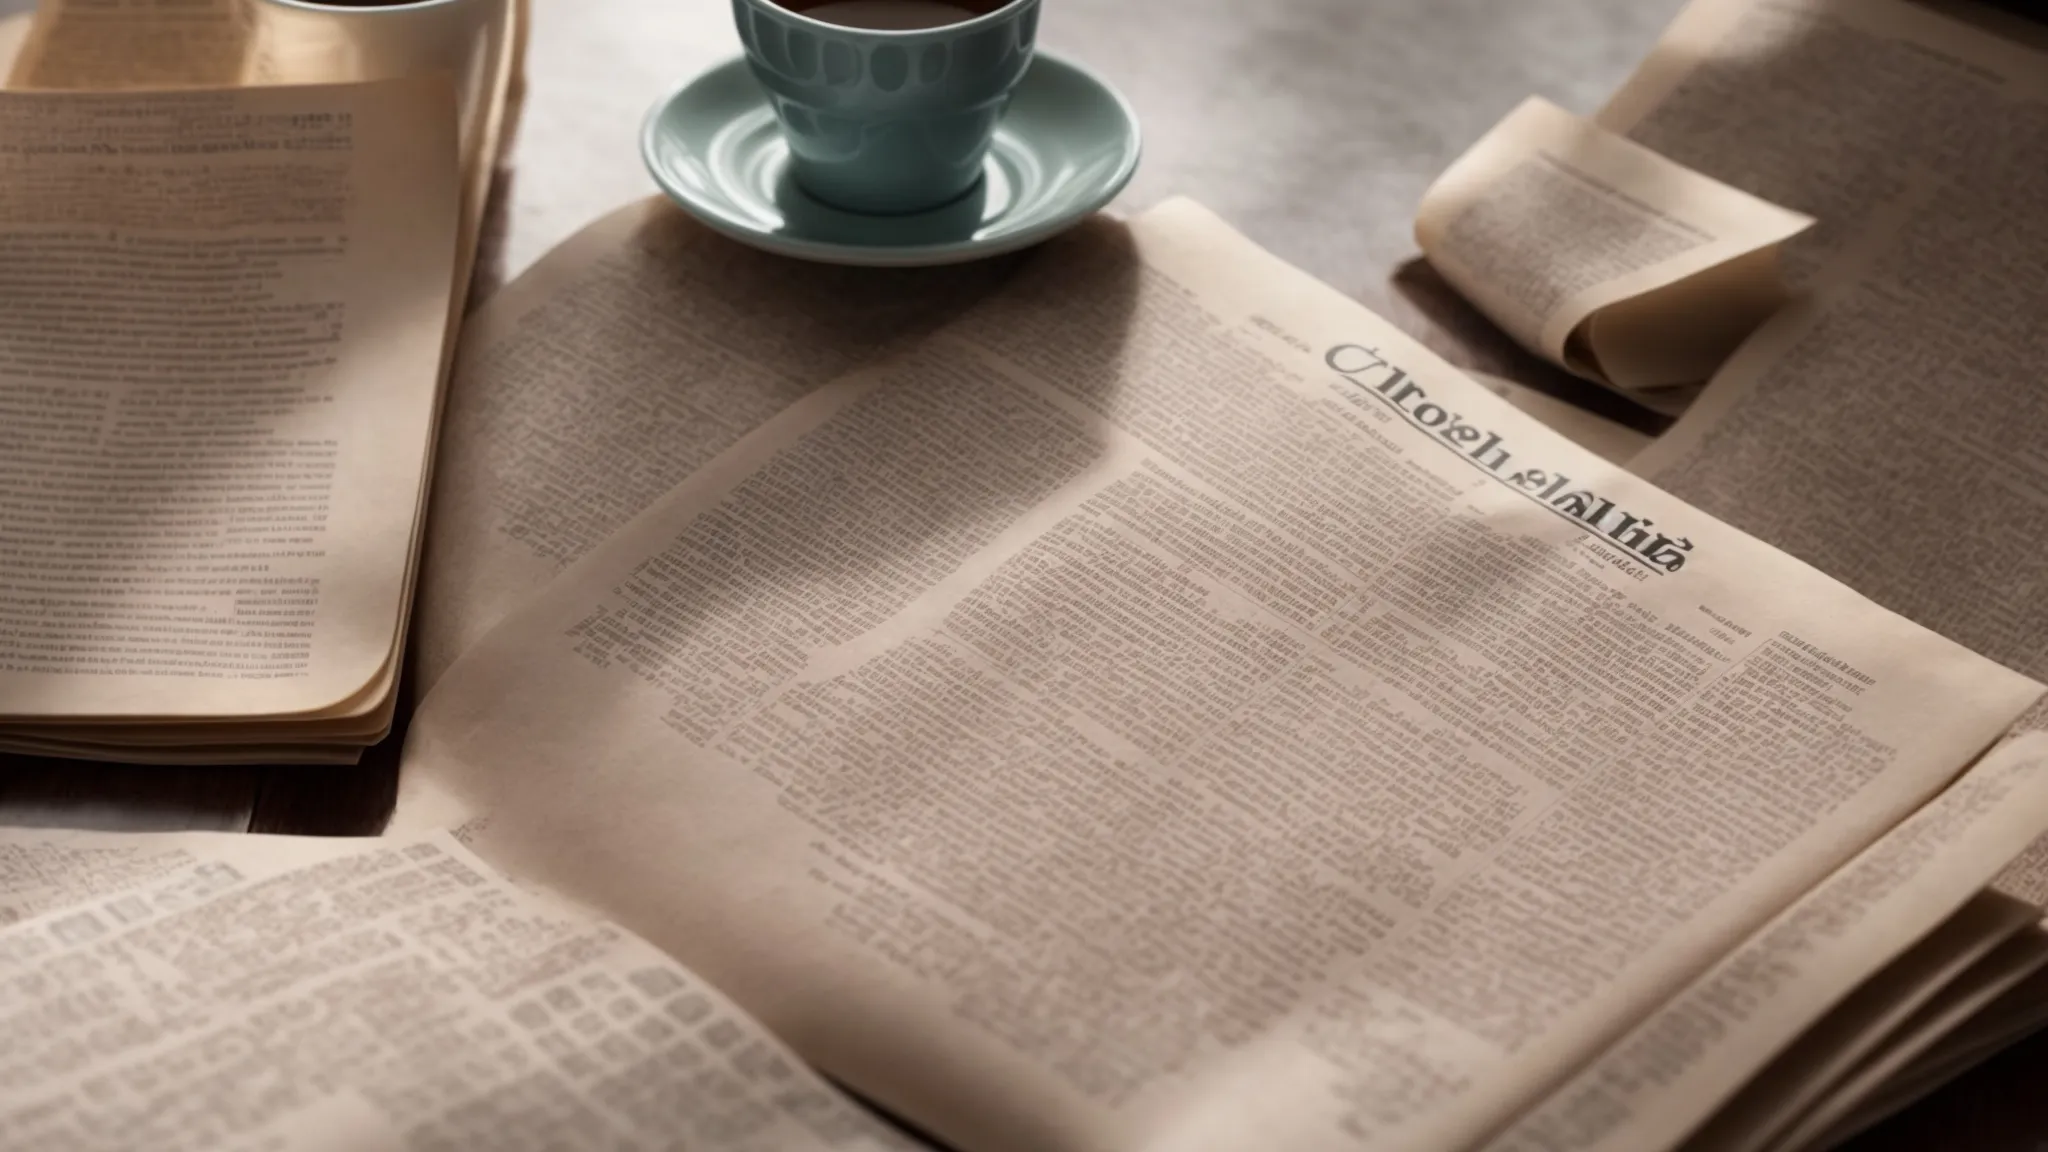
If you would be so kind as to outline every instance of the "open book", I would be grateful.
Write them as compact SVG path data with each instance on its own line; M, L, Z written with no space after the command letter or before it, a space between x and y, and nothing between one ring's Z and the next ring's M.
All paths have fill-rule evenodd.
M350 761L391 729L442 390L513 86L518 37L508 33L459 123L451 80L435 74L360 84L293 85L333 77L338 52L315 22L271 30L239 3L104 6L48 0L13 63L12 90L0 92L0 249L0 696L0 749L143 762ZM377 75L376 61L347 57Z

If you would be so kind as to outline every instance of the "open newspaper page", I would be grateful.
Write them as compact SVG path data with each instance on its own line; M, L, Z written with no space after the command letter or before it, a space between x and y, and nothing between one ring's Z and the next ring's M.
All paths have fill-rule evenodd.
M2036 927L2003 943L1972 968L1971 978L1954 981L1936 996L1923 1002L1882 1044L1860 1059L1824 1096L1775 1136L1767 1146L1770 1152L1819 1152L1842 1142L1850 1133L1844 1131L1869 1104L1886 1100L1941 1043L1971 1022L1993 1012L2009 993L2048 967L2048 935Z
M1569 439L1612 463L1625 464L1647 447L1653 437L1573 403L1503 377L1477 372L1467 372L1469 376L1512 405Z
M400 822L453 825L501 865L599 907L700 970L818 1066L955 1145L981 1152L1175 1145L1463 1148L1497 1128L1941 790L2042 691L1598 460L1470 382L1388 325L1180 202L1124 228L1100 222L1036 253L1004 291L898 359L800 400L578 563L453 667L422 707L407 754ZM1987 869L2003 846L1958 819L1925 835Z
M1974 897L2006 861L2039 834L2048 803L2048 734L2036 734L1998 748L1946 792L1778 917L1487 1147L1488 1152L1628 1152L1674 1147L1711 1116L1712 1125L1684 1145L1688 1152L1723 1152L1771 1147L1819 1092L1804 1093L1806 1086L1825 1086L1955 980L2039 919L2032 906L2002 897ZM1788 1050L1804 1065L1737 1097L1765 1059ZM1826 1017L1827 1010L1874 976L1863 1012Z
M738 439L817 386L873 360L892 342L927 329L968 306L1008 273L1009 261L930 269L858 269L810 265L756 252L713 234L658 197L628 206L581 231L492 298L466 325L446 415L416 631L417 673L423 688L525 597Z
M1686 1152L1762 1148L1782 1152L1812 1146L1835 1121L1874 1097L1878 1086L1892 1081L1955 1029L2048 963L2048 934L2040 930L2038 908L1989 890L1829 1012L1730 1099L1685 1147ZM2003 937L1984 934L1986 928L2007 926L2023 918L2022 930Z
M2048 671L2048 603L2021 574L2033 571L2048 518L2048 402L2039 385L2048 290L2048 171L2034 161L2048 145L2048 56L1899 0L1843 4L1706 0L1688 9L1660 49L1603 116L1649 146L1724 179L1813 212L1823 223L1799 258L1817 295L1772 323L1727 366L1688 416L1636 465L1665 487L1846 579L1874 598L2022 671Z
M1526 348L1582 376L1625 391L1645 404L1671 411L1672 388L1703 383L1739 342L1784 301L1777 265L1778 244L1811 226L1813 220L1706 177L1537 97L1528 99L1453 164L1426 192L1415 220L1418 244L1438 271Z
M2031 185L1998 164L1990 143L2003 137L2019 162L2026 138L2010 135L2036 116L2043 76L2040 37L2002 35L1943 11L1941 4L1885 0L1692 0L1639 67L1594 119L1684 166L1815 218L1817 225L1786 244L1787 271L1795 286L1812 286L1841 258L1892 246L1944 216L1955 229L1975 226L1955 211L1984 207L1967 196L1970 185L1997 179L1984 193L2023 196ZM1963 265L1975 250L1928 252L1943 268Z
M1762 196L1812 212L1823 224L1788 248L1796 273L1814 294L1766 326L1719 374L1684 420L1632 465L1667 489L1843 578L1872 598L2024 673L2048 676L2048 598L2039 593L2039 540L2048 537L2048 397L2039 382L2048 355L2048 216L2041 211L2048 187L2048 52L1899 0L1834 5L1788 0L1698 0L1601 116L1646 145ZM2036 853L2006 889L2048 904L2048 858Z
M1803 1147L1817 1151L1830 1148L1920 1100L1991 1055L2021 1039L2048 1019L2048 964L2035 964L2025 976L2000 990L1996 996L1951 1027L1930 1019L1926 1031L1902 1034L1906 1060L1896 1068L1887 1068L1882 1082L1862 1093L1841 1092L1822 1106L1835 1122ZM2030 938L2015 939L2014 946L2048 949L2048 932L2038 931ZM1872 1057L1879 1061L1891 1054L1889 1049ZM1984 982L1995 988L1996 980Z
M34 828L10 828L0 832L0 927L143 883L192 862L192 856L179 846L179 836L130 836Z
M326 88L118 94L0 93L0 406L0 586L0 716L15 723L35 719L265 716L335 709L389 678L432 432L456 244L457 198L452 116L444 80L428 79Z
M0 930L0 1012L10 1039L0 1059L0 1145L12 1148L290 1149L359 1152L398 1148L705 1149L711 1152L906 1151L915 1145L852 1105L700 979L632 935L521 893L444 836L364 841L189 834L73 837L59 843L72 863L91 850L159 865L146 879L98 864L106 893ZM46 854L52 845L0 832L0 869L11 850Z

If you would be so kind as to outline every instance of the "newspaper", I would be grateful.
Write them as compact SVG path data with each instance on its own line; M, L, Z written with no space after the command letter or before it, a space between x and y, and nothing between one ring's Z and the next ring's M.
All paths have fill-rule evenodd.
M1268 257L1195 206L1178 201L1124 226L1099 221L1031 255L1010 283L918 344L796 400L569 567L444 674L411 729L398 824L457 828L487 859L618 920L703 974L826 1074L970 1152L1162 1145L1464 1148L1508 1128L1753 942L1801 964L1801 1002L1821 1011L1942 924L2048 819L2030 746L1962 773L2042 688L1875 606L1818 572L1661 493L1531 420L1356 305ZM1759 1067L1792 1038L1762 1018L1731 1020L1705 1074Z
M292 1149L358 1152L387 1148L715 1149L904 1152L918 1145L846 1100L699 978L628 933L519 891L443 835L359 841L207 834L57 837L0 832L0 901L17 898L12 862L40 859L98 894L0 929L0 1015L10 1039L0 1059L0 1144L11 1148Z
M2048 141L2048 54L1900 0L1854 4L1700 0L1600 117L1651 148L1758 194L1812 213L1824 223L1790 250L1812 294L1771 322L1723 369L1684 419L1633 465L1664 488L1841 577L1880 602L2024 673L2048 674L2048 599L2034 593L2037 543L2048 523L2048 402L2039 386L2048 291L2048 221L2039 210L2048 176L2032 159Z
M939 269L851 269L809 265L759 253L716 235L658 196L620 209L557 248L469 319L449 395L415 639L417 676L423 689L517 604L736 440L812 389L880 356L891 344L926 331L1000 283L1012 264L1003 260Z
M1536 97L1524 102L1445 172L1424 196L1415 225L1421 250L1453 286L1530 351L1664 411L1678 411L1689 396L1681 387L1703 383L1741 340L1785 301L1777 270L1779 245L1811 226L1812 219L1706 177Z

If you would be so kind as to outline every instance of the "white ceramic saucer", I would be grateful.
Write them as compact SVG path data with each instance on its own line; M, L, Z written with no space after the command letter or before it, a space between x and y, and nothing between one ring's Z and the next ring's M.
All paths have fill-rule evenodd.
M1071 226L1109 202L1128 181L1140 160L1140 132L1134 112L1119 93L1081 66L1039 50L998 128L979 184L962 198L933 210L889 217L841 211L807 196L788 176L788 150L769 104L743 58L735 58L691 80L651 109L642 133L642 156L656 181L684 209L717 231L764 250L820 262L875 266L937 265L983 258L1035 244Z

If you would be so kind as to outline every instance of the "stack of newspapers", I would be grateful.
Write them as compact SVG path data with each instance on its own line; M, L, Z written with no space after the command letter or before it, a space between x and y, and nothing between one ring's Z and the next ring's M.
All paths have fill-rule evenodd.
M39 455L1 457L0 535L6 744L95 752L185 732L317 731L387 674L405 615L419 687L391 831L371 840L0 832L0 1086L0 1147L47 1147L1383 1150L1805 1152L1837 1146L2048 1020L2048 631L2038 547L2048 523L2048 410L2038 384L2047 260L2048 53L1986 14L1964 19L1898 0L1696 0L1607 107L1588 120L1531 100L1446 171L1418 209L1418 244L1444 278L1530 352L1678 420L1652 442L1518 388L1484 383L1182 198L980 265L895 271L806 266L733 246L658 199L625 206L562 244L465 322L439 421L430 404L449 284L376 239L384 225L444 232L424 210L355 232L17 228L2 277L53 276L93 242L135 265L259 270L263 309L195 303L195 320L51 347L0 327L0 428ZM367 150L417 138L401 83L351 97L356 152L295 136L212 164L357 164L356 213L381 211ZM0 97L54 143L142 132L193 94ZM244 133L336 131L303 91L209 92ZM248 368L185 380L121 367L125 340L248 348ZM80 189L90 148L7 155L13 189ZM364 423L350 381L413 395L427 411ZM418 283L337 292L358 245ZM433 323L357 345L348 327L401 313ZM391 485L332 483L359 447ZM420 459L439 435L423 542ZM240 335L247 317L291 317L290 334ZM251 166L262 189L312 186Z
M148 763L351 762L392 728L443 386L517 69L519 36L508 35L462 124L450 78L432 74L370 83L309 84L359 44L323 42L320 22L290 25L291 39L260 34L239 5L213 1L123 9L67 0L45 4L15 55L0 109L0 165L0 543L0 750ZM378 61L351 58L353 68L382 75Z

